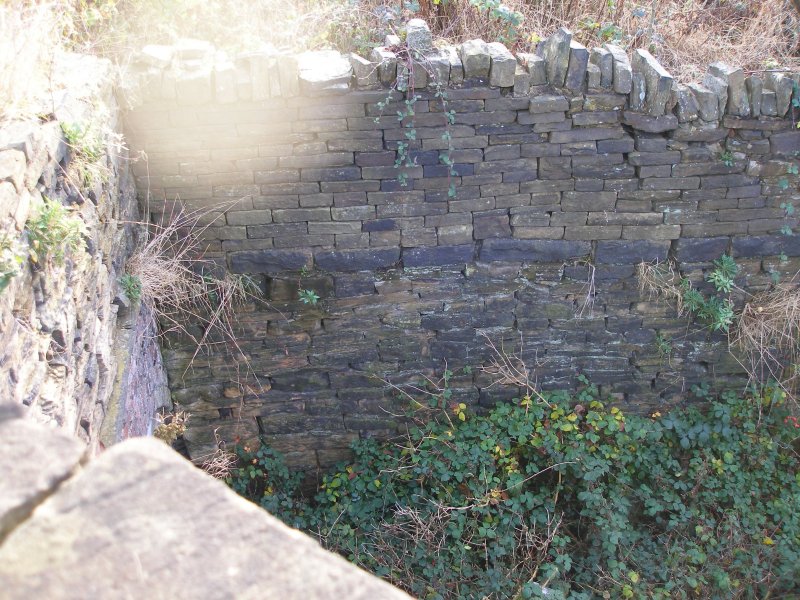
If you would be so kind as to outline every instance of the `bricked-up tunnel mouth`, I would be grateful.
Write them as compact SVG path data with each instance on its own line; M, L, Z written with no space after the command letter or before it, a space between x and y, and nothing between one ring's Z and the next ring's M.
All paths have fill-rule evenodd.
M770 283L765 266L791 271L799 266L800 240L780 233L797 222L780 207L794 195L798 179L786 169L800 145L800 133L792 127L791 89L797 75L770 73L762 79L721 63L712 64L701 85L678 84L644 49L629 55L613 45L587 50L562 29L542 43L539 53L514 56L500 45L472 42L426 55L444 92L448 118L433 78L416 68L412 78L389 48L378 48L367 58L328 52L299 55L251 53L225 62L209 45L151 48L135 61L138 95L125 119L130 148L147 152L149 162L135 165L139 191L148 191L152 219L160 219L178 196L186 208L210 211L202 235L208 257L231 272L255 277L267 301L248 303L237 312L238 357L213 353L185 369L195 350L178 338L164 350L174 398L192 415L185 438L192 457L213 449L215 432L226 442L264 437L296 467L323 468L348 455L348 445L358 437L395 435L402 427L402 406L384 380L400 385L449 367L454 400L479 409L511 396L475 367L489 359L484 336L520 351L542 388L574 388L577 374L585 374L615 400L641 412L672 406L693 383L709 381L720 387L741 384L741 368L727 352L722 337L688 325L668 303L640 294L635 269L637 262L671 260L699 287L711 262L727 251L741 264L740 285L759 290ZM411 166L396 168L399 142L407 143ZM669 361L659 354L657 339L671 340ZM397 119L410 97L415 97L414 114Z

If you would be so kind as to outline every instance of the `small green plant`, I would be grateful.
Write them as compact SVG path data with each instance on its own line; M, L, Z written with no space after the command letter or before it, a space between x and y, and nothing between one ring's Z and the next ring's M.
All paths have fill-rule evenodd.
M0 236L0 292L2 292L10 283L13 278L19 274L21 266L24 262L28 250L23 245L16 236L11 235L7 232L3 232Z
M27 233L29 245L29 258L34 265L42 265L51 261L57 265L62 265L68 252L76 253L84 249L85 224L79 216L71 213L58 201L45 198L43 204L26 222L25 229Z
M719 157L722 163L727 167L734 167L734 154L729 150L725 150L727 151L722 152Z
M298 296L300 301L305 304L310 305L317 305L320 299L320 297L314 290L302 288L298 290Z
M119 283L126 297L130 302L135 303L140 302L142 295L142 282L138 276L125 273L119 279Z
M665 336L659 331L656 336L656 345L660 358L666 362L669 362L672 356L673 350L673 344L671 339Z
M103 136L95 126L74 122L62 122L60 125L65 138L72 151L72 164L81 177L81 183L85 186L90 186L107 181L109 174L109 168L102 162L106 149L106 143Z

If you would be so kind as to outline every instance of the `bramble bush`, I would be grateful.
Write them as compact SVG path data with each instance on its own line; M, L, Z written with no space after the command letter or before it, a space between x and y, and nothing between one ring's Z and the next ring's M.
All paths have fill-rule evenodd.
M694 598L747 598L790 597L800 593L797 572L800 556L800 425L781 403L729 393L715 401L648 417L627 414L598 400L597 389L583 379L585 386L579 393L552 392L499 405L485 415L471 415L463 404L448 405L445 394L438 394L439 417L411 428L407 439L386 443L365 439L354 444L354 459L325 476L317 497L306 501L297 492L301 477L286 470L278 454L266 447L236 449L242 465L228 480L234 489L290 524L318 537L326 547L421 598Z

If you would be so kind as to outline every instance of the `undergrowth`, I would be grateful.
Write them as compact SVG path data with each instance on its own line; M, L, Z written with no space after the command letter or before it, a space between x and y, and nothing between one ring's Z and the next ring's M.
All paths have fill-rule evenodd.
M796 567L800 560L800 462L797 423L781 404L759 412L760 400L729 393L701 408L692 407L649 417L627 415L597 399L597 389L588 383L579 393L550 392L500 405L485 415L477 415L437 394L438 417L409 427L408 438L385 443L365 439L354 444L354 460L341 464L324 477L320 492L310 501L297 493L301 478L284 467L280 456L266 446L237 448L240 464L227 479L234 489L288 523L318 537L325 546L420 598L742 598L793 597L799 592Z

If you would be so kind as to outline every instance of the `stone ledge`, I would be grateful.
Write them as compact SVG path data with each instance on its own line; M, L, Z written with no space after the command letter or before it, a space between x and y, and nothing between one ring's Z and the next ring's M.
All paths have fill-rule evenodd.
M251 598L312 599L316 598L401 599L410 596L326 551L307 536L288 527L206 475L157 440L139 437L114 446L63 485L37 508L31 517L13 530L0 548L0 578L6 598ZM34 472L53 462L56 435L37 425L13 423L13 427L39 428L39 448L47 455L26 465ZM17 442L13 445L30 450L31 446Z

